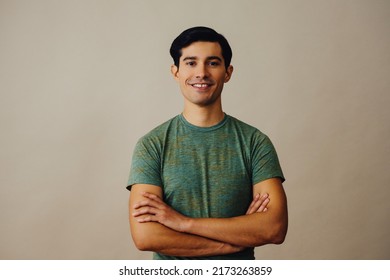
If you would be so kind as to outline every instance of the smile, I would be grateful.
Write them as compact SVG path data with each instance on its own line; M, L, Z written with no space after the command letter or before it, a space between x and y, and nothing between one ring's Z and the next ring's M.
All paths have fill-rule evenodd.
M210 84L201 83L197 83L190 85L196 88L203 89L208 87L212 85Z

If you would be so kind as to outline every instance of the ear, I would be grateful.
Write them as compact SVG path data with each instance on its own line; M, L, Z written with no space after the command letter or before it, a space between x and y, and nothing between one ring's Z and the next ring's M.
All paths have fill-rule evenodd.
M176 80L178 79L178 75L179 69L176 65L171 65L171 72L175 80Z
M229 81L232 75L234 69L232 65L229 65L226 71L225 78L224 83L225 81L225 83Z

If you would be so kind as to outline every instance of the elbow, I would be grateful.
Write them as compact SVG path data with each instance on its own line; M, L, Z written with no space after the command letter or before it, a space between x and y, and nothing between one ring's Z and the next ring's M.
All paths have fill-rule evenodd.
M270 244L280 245L280 244L284 243L286 235L286 230L280 227L272 227L274 228L268 230L267 232L260 235L257 235L252 241L245 245L247 246L251 246L256 247L265 245Z
M287 231L287 224L281 223L277 223L279 224L275 224L267 230L267 233L261 238L262 240L261 244L257 244L257 246L261 245L272 244L279 245L283 243L284 243L286 237Z
M271 244L274 244L279 245L283 243L284 243L286 235L287 234L279 233L277 234L275 234L270 241Z
M134 244L137 249L141 251L154 251L153 245L151 242L150 238L149 238L146 236L134 236L134 235L132 236L133 242Z
M287 233L287 224L281 223L282 224L275 225L271 231L270 234L269 239L269 243L272 244L280 245L280 244L284 243Z
M155 246L157 242L155 240L154 235L150 234L151 230L144 226L138 226L140 225L134 226L134 225L130 223L130 231L132 240L134 245L138 250L143 251L155 251Z
M133 241L136 248L141 251L150 251L150 249L147 242L142 241L144 240L134 239L133 237Z
M269 239L269 243L272 244L279 245L284 243L287 234L288 228L288 218L287 213L282 218L274 222L272 227L271 227Z

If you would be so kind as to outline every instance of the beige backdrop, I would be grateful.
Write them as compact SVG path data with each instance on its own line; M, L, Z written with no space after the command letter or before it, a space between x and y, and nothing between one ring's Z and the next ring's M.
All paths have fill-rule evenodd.
M260 259L390 259L390 202L390 143L389 114L390 88L390 1L370 0L293 1L205 0L138 1L120 0L100 1L0 0L0 225L0 259L149 259L152 254L138 252L132 244L127 219L127 205L128 193L125 189L132 151L138 138L157 125L181 112L182 98L169 70L171 62L168 51L171 41L184 29L197 25L211 26L225 35L232 44L235 73L223 93L225 111L257 127L270 136L276 147L287 179L285 186L289 201L290 231L284 245L257 247L256 256Z

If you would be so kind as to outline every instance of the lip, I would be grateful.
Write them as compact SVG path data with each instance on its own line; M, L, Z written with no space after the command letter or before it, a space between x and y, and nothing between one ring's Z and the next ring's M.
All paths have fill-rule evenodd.
M189 87L190 86L197 91L200 92L208 91L214 84L213 82L209 81L191 81L193 82L188 82Z
M209 87L213 85L209 83L192 83L194 84L189 84L193 87L199 89L204 89Z

